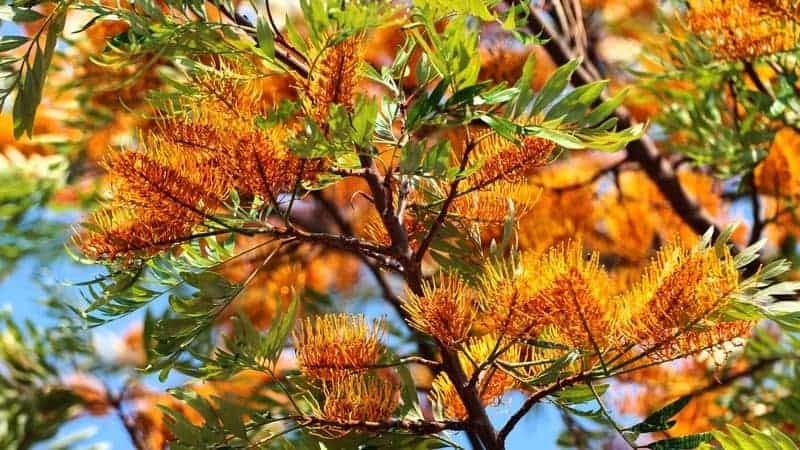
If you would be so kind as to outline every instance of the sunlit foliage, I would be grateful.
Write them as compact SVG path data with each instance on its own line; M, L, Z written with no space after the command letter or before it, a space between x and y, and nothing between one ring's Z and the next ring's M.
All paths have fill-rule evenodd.
M84 268L89 280L71 280L69 288L41 277L48 323L21 323L4 311L0 345L0 447L25 448L52 441L63 425L79 417L119 419L133 446L139 450L217 448L509 448L537 416L527 414L540 405L558 412L564 431L553 445L584 449L796 448L800 433L797 363L800 325L796 207L800 194L799 7L786 0L593 1L390 1L208 2L200 0L42 1L0 5L6 36L0 37L0 99L8 108L0 117L0 277L12 276L27 261ZM108 327L125 317L135 325L112 339Z

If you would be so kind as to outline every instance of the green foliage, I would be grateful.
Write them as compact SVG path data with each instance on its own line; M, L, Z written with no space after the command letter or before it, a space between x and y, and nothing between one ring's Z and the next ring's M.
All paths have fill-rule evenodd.
M511 112L511 119L527 121L541 117L542 121L524 125L515 130L515 124L492 117L487 124L503 136L513 137L517 133L545 138L554 142L565 149L581 149L588 148L612 152L624 147L627 143L639 138L644 131L644 125L640 124L624 130L614 131L616 119L609 117L624 98L625 93L620 93L609 99L602 97L608 82L600 81L581 86L563 95L575 71L581 63L581 59L575 59L557 69L546 82L541 91L530 99L521 82L517 84L519 91L515 97L517 102ZM519 102L522 100L533 102L528 105ZM523 72L523 80L530 75Z
M180 254L163 254L145 261L137 261L133 264L113 264L107 268L109 273L84 282L74 284L85 288L83 294L87 306L82 314L91 326L102 325L109 320L125 316L145 306L164 295L182 286L210 286L219 276L211 271L233 257L234 240L232 234L229 239L221 243L214 237L196 240L182 245ZM222 286L214 290L214 294L218 294L226 288ZM77 256L73 255L78 261L87 262Z
M145 334L145 339L153 341L150 354L150 361L145 370L161 370L160 379L164 380L180 356L199 338L210 332L215 322L242 290L245 286L231 283L221 276L213 272L203 272L199 273L181 273L182 281L195 290L190 296L174 294L169 296L169 312L153 324L151 333Z
M644 447L653 450L683 450L694 449L708 442L714 437L709 433L702 433L691 435L665 439L651 443Z
M560 403L567 405L576 405L586 403L595 400L606 392L610 386L609 384L598 384L591 388L587 386L579 385L564 389L558 392L555 396Z
M9 56L0 58L0 71L5 79L0 90L0 108L12 93L16 93L13 109L14 135L19 138L24 134L31 136L36 111L42 98L42 91L58 40L65 24L67 12L72 1L58 2L52 13L45 17L29 7L21 7L5 5L0 13L0 19L18 22L29 22L44 18L41 29L30 38L22 36L7 36L0 38L0 52L6 52L24 46L24 51L21 57L17 58Z
M747 425L742 429L732 425L726 426L727 432L719 431L712 432L714 438L719 444L722 450L797 450L798 446L786 435L780 431L774 428L770 428L763 430L759 430ZM701 449L709 449L712 447L706 444Z
M246 316L240 315L233 319L233 331L225 338L226 343L225 348L217 348L213 358L204 359L203 364L198 370L198 375L204 378L216 378L225 379L242 370L249 369L272 373L297 316L299 301L295 298L284 313L279 313L266 333L261 333L255 329L250 321Z
M208 399L188 389L171 389L171 394L201 415L202 423L198 425L191 423L180 413L163 406L161 408L169 418L169 428L177 440L171 444L171 448L186 449L205 448L209 449L224 448L263 448L269 438L280 438L282 431L269 431L266 426L283 421L283 418L274 418L268 413L263 412L270 402L267 397L257 396L249 399L212 397ZM258 407L247 407L246 402L255 405L266 401Z
M144 370L159 371L163 380L174 367L188 373L195 370L194 364L187 362L179 363L180 357L194 345L204 345L215 321L246 285L232 284L214 271L222 265L244 254L233 255L234 241L232 235L222 243L215 237L198 239L183 245L179 254L173 253L166 254L130 265L111 265L108 274L75 285L83 288L82 295L88 306L78 312L90 326L96 327L134 312L161 298L168 298L169 311L157 321L151 315L146 323L145 344L149 361Z
M63 226L59 221L46 218L45 208L53 192L64 185L67 169L66 160L59 156L25 158L20 153L10 152L5 155L0 155L0 280L15 266L16 262L25 255L38 254L44 257L52 257L51 253L43 251L43 243L48 243L54 247L59 245L53 245L63 233Z
M663 70L656 73L635 72L641 76L641 84L664 106L657 120L658 125L669 135L673 135L678 139L667 139L663 142L670 150L686 155L695 165L711 167L721 176L725 178L748 174L765 155L775 132L782 126L797 127L800 109L794 84L797 78L794 72L796 54L789 53L763 55L752 61L719 61L714 59L702 38L689 32L681 23L674 31L667 25L661 25L671 34L684 36L671 38L664 57L662 51L648 52L649 58ZM754 67L761 63L767 64L776 71L774 79L762 80ZM731 107L731 99L739 104L736 109Z
M35 443L54 437L63 423L69 421L82 404L81 399L60 383L62 363L67 357L76 361L81 357L88 357L93 350L75 329L65 325L43 329L28 321L21 325L13 322L7 310L0 314L2 325L0 331L0 357L4 363L4 369L0 374L0 421L3 425L0 435L0 444L5 448L28 449Z
M676 421L671 419L689 403L691 396L684 396L649 415L641 422L627 429L635 433L647 433L667 430L675 425Z

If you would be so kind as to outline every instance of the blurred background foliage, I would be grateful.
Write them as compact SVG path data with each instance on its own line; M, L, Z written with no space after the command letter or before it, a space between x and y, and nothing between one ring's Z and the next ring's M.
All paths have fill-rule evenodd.
M797 60L800 12L790 0L711 0L671 1L639 0L412 2L426 14L409 17L405 3L304 1L263 3L148 0L125 2L69 0L4 2L2 6L0 155L0 286L6 303L0 340L0 442L4 448L249 448L349 448L432 448L471 445L462 432L429 436L359 433L331 437L294 428L277 420L305 388L291 347L283 348L296 317L348 309L385 319L386 339L399 356L431 344L409 329L385 292L403 292L399 278L373 277L376 269L354 254L297 240L280 247L263 236L204 236L175 250L98 269L70 243L71 231L108 198L110 187L101 161L145 140L165 110L180 114L180 98L189 96L205 106L234 96L213 99L202 85L220 71L255 90L267 113L255 121L264 129L286 122L298 108L320 108L298 95L298 80L285 74L293 48L322 55L320 32L336 22L342 35L323 36L335 44L363 38L365 68L357 90L401 99L378 114L363 103L316 113L330 121L288 144L303 157L332 156L344 173L358 167L335 139L372 127L385 146L394 143L396 123L379 119L411 104L405 127L427 129L466 118L476 110L516 101L509 118L490 114L475 117L499 135L520 132L515 122L527 110L545 117L522 131L555 143L553 162L521 174L524 188L500 193L513 201L460 205L463 223L494 217L492 225L480 228L446 223L424 262L467 273L478 258L513 247L540 254L554 245L576 239L597 253L610 275L609 292L626 292L664 243L676 237L693 244L709 227L716 239L729 224L740 223L729 238L740 249L756 244L764 250L749 266L749 275L784 257L791 263L782 280L798 279L797 200L800 195L800 103ZM614 376L600 395L581 386L549 399L509 438L508 448L589 448L630 448L630 442L662 442L645 448L795 449L800 437L799 315L791 288L769 291L778 298L750 335L684 358ZM390 242L370 207L365 183L339 173L298 198L295 221L311 232L338 231L385 245ZM405 143L398 171L423 178L469 176L450 166L461 137L431 148ZM430 418L439 413L427 398L435 375L428 365L415 363L396 369L408 417ZM262 220L265 211L237 196L229 198L233 225ZM436 52L421 52L410 44L424 15L439 35ZM493 421L516 409L526 397L513 391L489 412ZM443 101L432 74L446 72L460 92ZM255 73L219 64L218 55L233 55L259 68ZM447 188L435 185L427 195L441 200ZM97 437L86 431L95 422L104 426ZM470 235L462 246L446 237ZM473 45L479 51L466 57L458 52ZM349 113L363 120L343 124ZM555 373L572 362L561 359Z

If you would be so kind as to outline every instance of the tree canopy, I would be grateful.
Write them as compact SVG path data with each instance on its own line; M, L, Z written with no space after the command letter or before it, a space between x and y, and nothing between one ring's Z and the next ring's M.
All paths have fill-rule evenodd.
M414 1L12 0L0 5L0 230L0 281L34 286L44 294L35 321L5 310L0 338L0 443L5 448L87 448L84 433L64 437L64 428L80 419L119 421L127 434L113 448L158 449L517 448L512 438L544 448L797 450L800 439L800 323L797 201L800 197L800 5L790 0L678 0ZM530 438L543 428L554 430L553 442ZM39 269L27 281L20 272L32 263Z

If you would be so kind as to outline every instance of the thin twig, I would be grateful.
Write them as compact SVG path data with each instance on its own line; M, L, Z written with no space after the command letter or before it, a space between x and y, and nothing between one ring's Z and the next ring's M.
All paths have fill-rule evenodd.
M460 162L459 171L451 183L447 197L442 205L439 213L430 229L416 252L415 261L422 261L427 250L429 248L438 232L444 224L447 214L452 203L458 195L458 188L461 182L464 178L460 175L466 168L468 163L470 154L476 146L476 142L472 141L470 135L468 128L466 131L466 146Z
M113 395L107 388L107 400L125 429L132 443L136 450L149 450L147 443L143 438L138 431L134 420L123 411L122 404L126 395L128 383L126 382L119 394Z
M636 448L635 444L631 443L626 436L623 429L617 423L613 418L595 388L591 380L587 380L586 384L592 394L602 413L619 435L626 443L630 448L635 450Z
M309 74L309 69L305 61L301 61L290 54L290 50L281 46L275 46L275 58L296 72L301 78L307 78ZM236 12L230 12L227 8L220 4L219 0L213 1L219 10L228 20L241 27L245 28L245 30L258 44L254 25L244 16ZM299 53L295 49L294 52Z
M570 386L588 379L587 373L580 373L559 380L551 385L532 394L514 414L508 420L498 433L498 438L502 444L508 436L523 417L537 404L545 398L566 387Z

